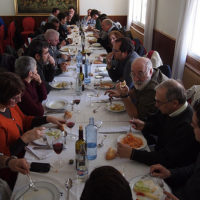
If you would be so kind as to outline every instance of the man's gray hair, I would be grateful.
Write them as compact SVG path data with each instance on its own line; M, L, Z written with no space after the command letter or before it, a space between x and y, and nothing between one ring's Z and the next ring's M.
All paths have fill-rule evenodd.
M15 62L15 73L17 74L23 79L27 78L30 71L33 71L36 65L36 63L35 59L29 56L22 56L18 58Z
M47 29L47 30L44 34L44 38L47 40L51 40L55 39L56 35L57 36L59 37L60 34L58 34L60 33L53 29Z
M103 22L107 25L113 26L111 25L113 25L113 21L110 19L104 19Z
M163 88L167 90L166 95L166 99L167 101L178 100L179 104L184 104L186 101L186 92L184 86L179 82L173 79L169 79L161 83L155 88L156 90L161 89Z

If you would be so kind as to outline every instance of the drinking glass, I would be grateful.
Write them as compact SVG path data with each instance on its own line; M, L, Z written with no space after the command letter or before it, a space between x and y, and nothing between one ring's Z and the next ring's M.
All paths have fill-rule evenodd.
M76 112L80 112L79 105L79 104L81 100L81 96L79 95L74 95L73 98L73 103L75 106L75 110Z
M94 98L94 93L90 92L88 93L87 94L88 98L89 96L89 106L92 107L93 105L91 99L93 96Z
M77 139L76 138L75 134L72 133L72 128L74 127L76 119L75 112L73 112L72 115L72 117L68 119L66 119L66 123L67 127L71 130L70 131L68 135L73 139Z
M56 167L54 168L58 168L57 169L62 167L61 159L59 155L60 155L63 149L64 141L64 140L63 136L61 136L57 138L53 137L52 143L53 149L56 154L57 155L58 155L56 160L53 165Z

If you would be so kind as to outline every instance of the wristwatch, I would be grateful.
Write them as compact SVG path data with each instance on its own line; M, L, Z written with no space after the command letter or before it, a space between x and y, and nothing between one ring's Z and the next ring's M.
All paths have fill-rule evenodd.
M13 156L11 156L6 160L5 165L7 168L8 166L9 161L13 159L17 159L19 157Z

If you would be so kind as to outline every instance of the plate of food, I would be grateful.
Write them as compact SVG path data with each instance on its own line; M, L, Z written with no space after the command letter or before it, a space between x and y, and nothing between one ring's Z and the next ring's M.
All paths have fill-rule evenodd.
M102 64L104 63L100 60L95 60L94 59L93 64Z
M68 103L67 100L63 99L58 99L56 100L48 100L46 103L46 107L50 109L56 110L57 109L65 109L65 107L66 107Z
M109 89L113 89L115 86L112 82L101 82L100 85L101 90L102 89L107 89L105 90Z
M93 47L101 47L101 44L99 43L94 43L90 45Z
M65 81L58 81L50 83L51 87L55 89L67 89L69 85L69 83Z
M101 54L98 56L105 58L106 58L107 54Z
M141 135L136 133L126 133L128 134L123 135L125 134L120 135L117 140L119 142L123 144L127 144L128 145L132 148L137 149L137 150L145 148L147 146L147 142L145 138Z
M134 178L130 181L130 186L132 193L133 199L142 200L164 200L165 198L165 194L163 193L163 189L169 192L171 192L170 188L169 187L162 179L154 177L147 175L143 176L139 176ZM163 185L161 188L161 184Z
M106 108L108 111L115 112L124 112L125 111L125 107L123 103L122 102L118 102L116 103L111 103L113 104L108 103L106 104Z
M33 141L32 143L39 146L46 146L47 144L47 143L51 145L52 141L52 137L55 137L56 138L60 136L61 135L61 131L60 129L52 128L47 128L44 130L44 138L42 137L43 138L38 139ZM44 140L45 136L47 139L47 141L45 139Z
M35 191L29 188L29 186L26 186L17 192L14 198L14 200L36 200L34 199L41 200L45 199L52 200L59 200L60 198L60 193L56 186L53 184L48 182L40 181L38 182L34 182L35 185L38 189L38 191Z

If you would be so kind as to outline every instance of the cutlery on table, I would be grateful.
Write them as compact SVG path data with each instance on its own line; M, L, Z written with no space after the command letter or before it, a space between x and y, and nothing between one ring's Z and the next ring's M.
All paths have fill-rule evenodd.
M103 139L101 141L97 146L99 148L103 147L105 139L106 139L107 135L104 135Z
M69 200L69 192L72 187L73 183L72 184L72 179L70 178L69 177L65 184L65 186L67 190L67 196L66 200Z
M93 109L93 113L95 114L101 107L101 106L96 107L98 108Z

